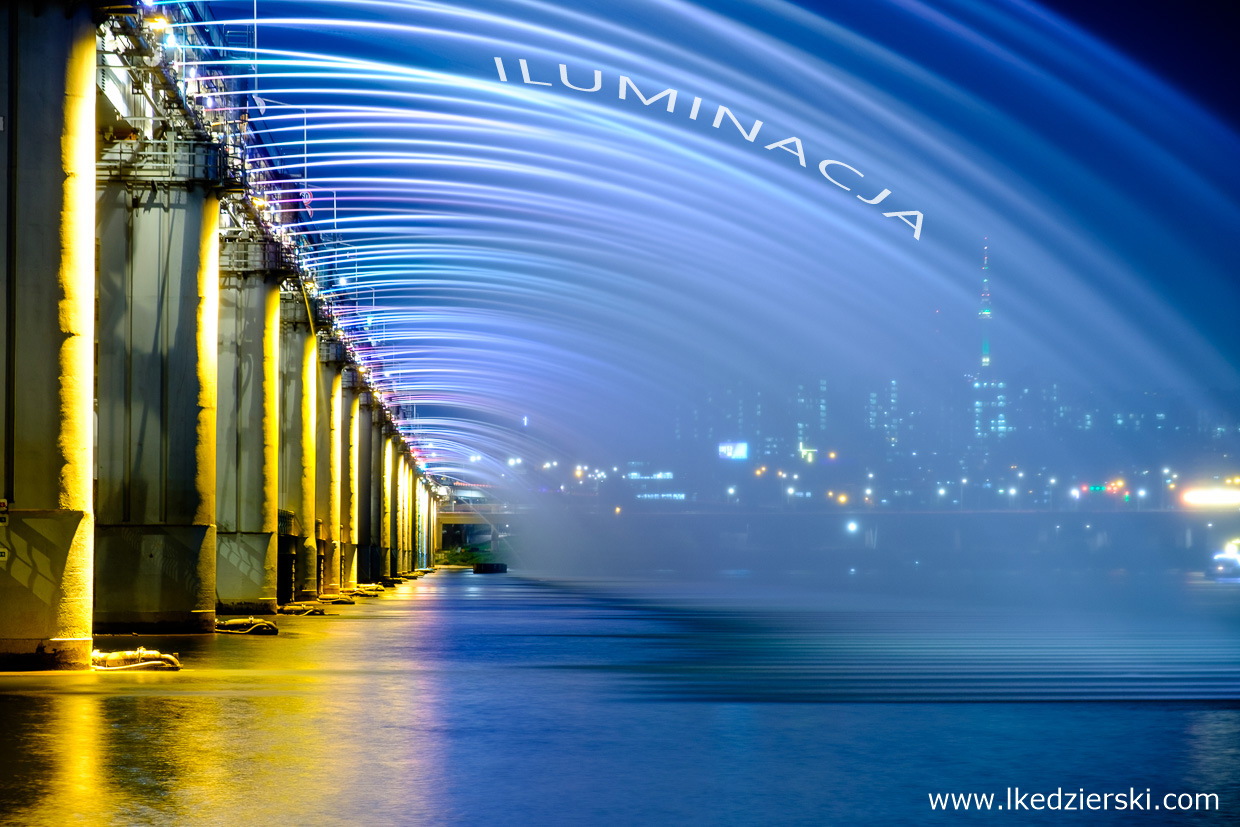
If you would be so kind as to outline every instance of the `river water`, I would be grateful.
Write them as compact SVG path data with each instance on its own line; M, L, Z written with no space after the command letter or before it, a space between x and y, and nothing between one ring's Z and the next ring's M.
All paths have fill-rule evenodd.
M754 581L738 572L705 583L555 582L528 577L443 571L323 617L281 617L278 637L99 638L101 649L149 647L181 652L181 673L0 674L0 824L235 824L915 824L1003 818L1020 823L1235 823L1240 807L1240 586L1168 573L1139 588L1090 581L1062 583L1063 604L1047 608L1043 600L938 600L931 588L914 600L889 583L868 589L845 583ZM1025 792L1148 793L1151 808L1167 793L1217 794L1218 811L1035 811L945 814L930 810L930 794L990 792L1004 805L1009 786Z

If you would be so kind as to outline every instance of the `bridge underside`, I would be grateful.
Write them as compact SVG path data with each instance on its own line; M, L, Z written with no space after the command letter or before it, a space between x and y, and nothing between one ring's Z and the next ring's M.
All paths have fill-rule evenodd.
M170 65L157 58L134 14L99 19L95 4L70 0L6 3L0 10L0 191L0 620L0 668L86 668L96 631L214 632L216 613L272 612L280 598L281 559L291 559L296 572L285 596L310 597L434 564L436 493L395 424L398 419L348 349L329 306L316 299L296 245L275 219L258 209L258 189L292 185L240 124L210 122Z

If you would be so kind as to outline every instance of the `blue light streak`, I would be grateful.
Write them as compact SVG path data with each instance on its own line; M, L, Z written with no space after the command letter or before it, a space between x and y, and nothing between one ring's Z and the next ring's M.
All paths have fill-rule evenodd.
M687 2L614 4L381 2L374 0L290 3L263 0L256 76L252 50L237 46L226 59L186 58L200 70L256 80L258 97L276 99L259 115L251 95L217 96L220 107L248 107L255 134L283 157L272 205L316 272L362 358L396 404L462 412L437 419L444 463L463 469L482 441L495 456L527 454L524 432L468 419L478 411L512 423L529 411L571 443L587 444L667 404L674 389L708 382L732 368L768 374L917 365L925 346L917 320L932 307L974 317L976 240L996 239L1006 318L1016 327L997 359L1019 352L1095 384L1137 378L1148 385L1203 387L1235 382L1228 360L1165 300L1162 286L1184 271L1208 285L1225 283L1236 258L1223 240L1237 218L1237 175L1211 161L1237 157L1237 137L1161 83L1039 7L1028 3L875 2L872 13L921 36L970 72L893 40L883 43L786 3L729 4L720 12ZM618 96L625 75L646 95L677 89L676 111ZM221 26L249 26L248 6L216 0ZM943 342L945 361L969 364L973 342L964 334ZM848 193L818 174L823 160L842 160L865 176L839 171ZM923 211L923 237L884 212ZM559 64L578 87L602 73L600 92L578 92L561 84ZM765 145L795 136L804 144L805 166L792 153ZM522 83L520 59L549 87ZM711 126L721 105L742 124ZM307 184L315 195L312 217L298 195ZM760 118L764 125L752 144L741 133ZM878 207L861 203L885 189L892 192ZM409 421L405 433L420 439L425 422Z

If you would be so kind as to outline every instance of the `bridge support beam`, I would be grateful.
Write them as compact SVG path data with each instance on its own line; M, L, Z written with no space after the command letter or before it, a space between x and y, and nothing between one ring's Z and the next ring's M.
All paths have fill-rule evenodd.
M219 421L217 474L217 609L228 614L276 612L278 491L278 414L280 299L278 271L225 271L221 273L219 336ZM236 248L263 247L261 243L245 241L223 242L232 254L240 251ZM224 267L246 256L224 255Z
M418 501L415 495L414 480L418 478L413 475L413 455L405 450L404 459L404 571L409 572L418 567L418 547L414 545L415 529L418 525Z
M356 486L354 508L356 519L354 534L357 581L366 583L375 582L371 572L372 522L372 504L374 489L374 477L372 463L372 438L373 398L371 393L363 388L358 395L359 409L354 420L357 438L355 450L357 461L354 476Z
M210 190L192 182L162 182L139 186L112 180L100 188L96 214L99 240L98 475L95 574L95 631L213 632L216 606L216 450L219 200Z
M340 578L343 589L350 591L356 588L358 572L357 555L359 528L360 481L359 468L360 446L361 386L357 368L347 366L342 374L340 486Z
M394 499L397 491L395 482L396 474L396 464L399 458L396 445L394 428L386 422L383 428L383 470L381 495L382 503L381 576L388 577L397 575L397 566L395 558L396 538L394 530L396 518L396 505Z
M371 511L370 538L370 577L375 581L382 577L387 576L385 566L386 554L384 522L385 518L385 490L386 486L385 465L386 445L384 411L377 397L372 408L371 431Z
M408 499L407 478L407 458L402 446L397 455L398 459L396 466L396 508L394 532L396 539L396 568L398 573L403 574L409 570L408 561L408 548L406 527L408 510L407 503Z
M0 472L7 509L0 516L0 668L82 668L90 666L94 529L91 482L94 303L93 221L95 130L95 36L88 9L77 3L47 2L36 15L33 4L10 3L0 10L0 114L5 118L0 137L2 196L0 200L0 318L4 319L0 336Z
M291 513L296 543L293 565L293 596L295 600L314 599L318 594L318 555L316 531L317 431L318 349L303 296L295 293L282 295L280 302L281 324L280 356L281 368L280 393L280 494L281 508Z
M316 510L321 529L323 564L320 591L325 594L335 594L340 592L340 561L341 465L342 443L341 435L342 381L342 369L344 361L344 345L339 340L323 335L319 340L317 458Z
M394 507L393 514L393 569L398 575L408 571L406 558L407 546L405 527L407 510L406 506L407 490L405 478L406 470L406 455L398 435L394 440L394 452L395 458L394 467L393 490Z
M429 565L436 566L441 550L441 540L442 534L439 528L439 500L432 493L428 486L428 511L426 524Z
M429 544L429 527L433 525L434 517L432 511L432 500L427 482L423 476L419 481L417 488L419 504L418 517L418 541L420 557L420 567L430 567L434 565Z

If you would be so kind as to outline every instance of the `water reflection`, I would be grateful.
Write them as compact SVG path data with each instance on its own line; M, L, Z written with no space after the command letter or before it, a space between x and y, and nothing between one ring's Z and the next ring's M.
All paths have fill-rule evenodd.
M442 572L324 618L282 617L278 638L138 638L141 644L181 652L188 669L175 674L0 675L0 822L17 824L122 823L197 825L236 823L498 824L781 823L833 820L845 823L921 823L928 791L1070 786L1106 791L1149 786L1156 792L1215 792L1227 810L1240 800L1236 762L1240 649L1230 603L1189 584L1187 597L1144 625L1120 612L1061 611L1043 619L1021 607L918 604L844 592L811 591L758 583L750 597L682 584L555 584L511 577ZM1125 697L1116 703L1006 703L999 700Z
M416 672L415 656L408 643L424 624L408 611L411 595L405 594L380 605L356 607L353 617L336 617L332 629L304 622L313 618L282 618L279 638L139 638L140 645L180 650L187 667L183 672L74 675L5 675L0 683L0 719L11 772L0 783L6 817L16 824L220 824L224 815L238 823L275 823L292 817L302 823L333 823L359 800L372 815L396 807L387 791L400 787L399 810L415 820L428 809L410 780L423 776L437 752L435 733L415 731L440 698ZM399 624L399 631L377 639L362 626ZM99 638L104 648L137 645L131 637Z

